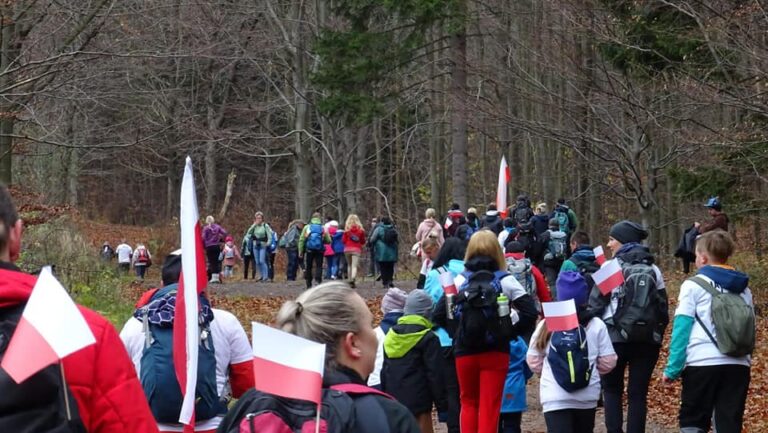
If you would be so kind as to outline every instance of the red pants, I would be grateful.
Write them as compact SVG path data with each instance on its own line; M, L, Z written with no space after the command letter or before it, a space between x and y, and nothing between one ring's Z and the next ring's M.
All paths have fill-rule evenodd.
M509 353L487 352L481 354L460 356L456 356L456 367L460 391L461 410L460 419L461 432L484 433L497 433L504 386L509 362Z

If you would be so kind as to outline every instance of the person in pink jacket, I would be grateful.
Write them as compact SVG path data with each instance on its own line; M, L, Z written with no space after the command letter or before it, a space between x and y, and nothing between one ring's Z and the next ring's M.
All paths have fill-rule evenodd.
M436 211L432 208L428 208L425 213L425 218L418 226L415 237L417 242L420 244L423 240L429 237L433 237L437 239L439 246L441 247L445 240L442 228L435 218L436 218Z

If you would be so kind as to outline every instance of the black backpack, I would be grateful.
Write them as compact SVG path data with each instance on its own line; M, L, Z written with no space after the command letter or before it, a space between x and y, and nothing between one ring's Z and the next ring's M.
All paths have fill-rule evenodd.
M4 370L0 369L0 432L27 433L85 433L85 428L80 418L77 403L70 389L64 389L60 366L56 364L47 367L18 385ZM24 305L0 309L0 359L1 361L25 306ZM70 409L67 417L67 405Z
M652 262L642 259L633 259L622 262L622 269L625 280L624 284L613 292L618 299L618 305L612 317L612 325L625 342L640 342L661 344L663 336L659 331L660 312L662 304L662 299L658 289L658 284Z
M508 343L512 336L511 322L509 316L499 318L497 298L502 294L501 279L510 275L505 271L493 272L482 270L480 271L463 273L466 279L456 298L454 315L457 322L456 338L465 347L472 349L481 349L504 342Z
M513 212L512 217L517 225L521 225L527 223L534 215L533 210L529 207L527 203L523 202L518 202Z
M301 433L314 432L317 419L317 405L312 402L282 397L252 389L242 396L222 421L217 431L221 433L280 433L289 432ZM341 384L323 390L320 414L320 431L327 433L389 433L389 425L386 414L381 406L376 400L376 395L392 398L384 393L363 385L349 384Z
M398 235L396 230L392 227L385 227L382 237L383 242L388 245L394 245L398 243Z

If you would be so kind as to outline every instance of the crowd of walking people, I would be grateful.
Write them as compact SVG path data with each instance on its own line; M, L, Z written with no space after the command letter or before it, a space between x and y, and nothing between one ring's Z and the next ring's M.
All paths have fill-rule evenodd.
M482 216L473 207L465 214L454 204L441 224L434 209L428 209L416 233L415 254L422 259L421 277L411 292L392 287L401 237L388 217L374 219L367 231L357 215L349 215L342 226L315 213L307 224L297 220L279 237L258 211L240 243L208 216L202 231L211 283L230 277L237 261L253 264L251 279L274 280L274 252L284 247L288 255L288 279L296 279L302 262L307 290L283 304L274 323L281 330L326 345L323 400L317 415L315 405L255 391L251 344L237 317L212 306L204 291L200 296L200 340L195 411L197 433L312 431L319 420L323 431L356 432L432 433L434 409L450 433L522 432L522 415L527 409L527 382L537 374L539 396L548 433L588 433L594 430L596 409L602 396L608 433L646 431L647 396L669 321L666 279L644 241L649 235L645 227L626 219L615 223L606 234L608 248L622 269L624 282L604 294L593 276L600 270L591 236L580 229L575 212L561 199L550 213L545 202L533 206L524 194L512 208L499 210L490 205ZM82 307L89 326L98 335L95 346L64 359L65 381L56 367L38 374L35 380L16 384L0 377L0 423L7 431L182 432L178 419L182 396L172 363L174 302L181 270L181 251L174 251L162 263L162 287L145 292L119 334L99 315ZM683 432L707 432L714 422L718 433L741 432L754 346L754 314L748 276L727 265L736 248L730 235L720 228L704 232L694 244L697 275L682 283L669 346L670 355L660 381L683 381L678 425ZM36 279L15 267L21 248L22 225L7 189L0 188L0 276L0 331L8 332L6 308L25 304ZM383 318L377 326L365 301L355 289L362 253L373 253L386 291L381 301ZM551 330L543 315L543 305L554 300L574 302L578 323L568 330ZM114 252L121 261L129 257L135 267L139 255L123 242ZM13 398L38 394L47 388L51 398L26 398L23 412ZM77 426L80 430L56 430L56 426ZM20 412L7 422L9 409Z

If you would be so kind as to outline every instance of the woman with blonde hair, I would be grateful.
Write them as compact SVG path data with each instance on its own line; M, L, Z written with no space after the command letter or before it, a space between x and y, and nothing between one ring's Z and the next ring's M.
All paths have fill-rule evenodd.
M428 208L425 213L425 218L419 225L415 237L420 244L425 239L430 237L435 238L441 247L444 242L444 237L442 228L436 219L436 211L432 208Z
M214 217L209 215L205 220L206 224L202 230L202 238L208 263L207 275L210 282L217 283L221 282L219 275L221 271L221 263L219 257L221 250L221 244L229 234L221 226L215 223Z
M349 280L350 287L354 288L359 265L360 257L365 246L366 242L365 231L357 214L351 214L346 218L342 240L344 247L344 254L348 266Z
M509 360L509 342L518 336L532 333L538 314L534 301L516 279L505 271L506 263L496 235L490 230L481 230L470 238L465 257L465 270L455 278L454 283L459 290L456 300L461 300L462 292L469 291L482 275L493 274L492 286L496 289L497 295L505 295L510 305L499 305L499 310L509 307L509 316L512 326L511 335L503 336L493 332L487 333L485 339L474 339L464 336L465 324L461 322L468 317L471 306L467 300L461 308L457 308L454 315L458 318L457 331L454 336L454 349L459 386L461 408L460 423L462 432L497 433L503 391ZM446 315L445 296L442 297L435 309L434 323L450 330ZM494 329L492 321L499 317L489 319L486 329Z
M350 384L366 387L365 379L373 372L378 345L376 334L372 325L373 317L364 300L346 284L341 282L331 282L319 285L304 292L294 301L287 301L278 312L276 320L277 327L285 331L316 342L326 344L326 360L323 378L323 387L328 388L335 385ZM420 433L419 427L410 411L398 402L371 389L370 393L351 395L355 401L356 423L369 423L373 420L387 419L387 431L394 433ZM358 426L354 431L366 431L371 429Z
M541 202L536 205L535 210L535 215L531 219L534 231L538 237L549 229L549 223L550 215L548 211L548 206L546 202Z

